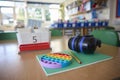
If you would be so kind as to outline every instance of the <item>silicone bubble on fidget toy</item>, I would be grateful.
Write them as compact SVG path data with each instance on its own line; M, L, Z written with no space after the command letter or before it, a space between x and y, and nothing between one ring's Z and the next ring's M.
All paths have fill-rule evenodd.
M45 67L48 68L62 68L67 66L71 64L72 58L73 57L67 54L61 53L49 53L44 55L43 55L40 60L40 64Z

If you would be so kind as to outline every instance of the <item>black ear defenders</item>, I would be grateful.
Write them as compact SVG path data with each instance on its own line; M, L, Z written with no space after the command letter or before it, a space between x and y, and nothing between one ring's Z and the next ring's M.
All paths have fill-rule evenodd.
M68 47L72 50L79 52L82 52L86 54L93 54L96 49L97 45L99 47L101 47L101 41L95 38L91 35L83 36L81 36L77 35L79 36L71 37L68 42Z

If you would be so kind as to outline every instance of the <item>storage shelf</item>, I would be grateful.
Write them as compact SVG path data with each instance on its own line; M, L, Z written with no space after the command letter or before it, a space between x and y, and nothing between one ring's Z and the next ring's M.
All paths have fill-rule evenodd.
M91 11L89 10L90 11L79 12L75 14L70 15L70 17L76 16L82 14L89 13Z
M65 31L69 30L73 30L71 31L70 31L72 36L75 36L76 34L77 29L79 31L81 36L88 35L90 34L90 32L96 29L101 30L99 29L104 29L106 27L102 26L97 26L99 27L85 27L71 28L52 28L56 30L61 30L63 35L64 36L67 32ZM89 30L90 30L90 31L89 32Z
M78 11L79 12L71 15L69 16L72 17L82 14L88 13L92 11L92 9L99 10L108 8L106 7L96 7L98 8L93 8L90 10L82 12Z

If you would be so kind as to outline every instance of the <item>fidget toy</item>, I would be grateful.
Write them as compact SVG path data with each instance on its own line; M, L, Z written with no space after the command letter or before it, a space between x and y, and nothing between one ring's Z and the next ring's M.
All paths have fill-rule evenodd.
M43 55L40 60L40 64L45 67L48 68L62 68L67 66L71 64L72 58L73 57L67 54L61 53L49 53L44 55Z

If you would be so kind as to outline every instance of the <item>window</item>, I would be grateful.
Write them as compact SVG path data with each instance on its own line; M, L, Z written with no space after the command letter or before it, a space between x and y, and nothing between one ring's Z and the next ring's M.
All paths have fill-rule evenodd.
M51 20L50 15L50 10L45 10L45 19L46 21L50 21Z
M0 16L1 16L0 19L1 23L0 21L1 25L12 25L14 23L14 19L13 12L14 14L13 10L14 2L8 1L0 1L0 11L1 9L0 13L1 11Z
M60 9L60 5L52 4L48 6L50 7L49 8L51 21L58 21L56 20L61 19Z
M60 13L58 9L49 9L50 11L50 15L51 21L58 21L56 20L60 19L60 14L58 13Z
M14 6L14 2L10 1L0 1L0 6L9 7L13 7Z
M60 18L59 5L57 4L40 4L34 3L36 4L32 3L34 4L30 3L32 4L28 4L28 10L27 8L28 14L28 18L31 19L35 19L45 21L54 21L59 19Z
M23 2L15 2L15 8L16 20L19 21L24 21L25 19L25 11L26 13L25 8L25 3ZM21 5L22 5L22 6L21 7Z
M2 19L2 25L12 25L14 23L13 14L13 8L1 7L1 11Z
M38 7L28 7L27 11L28 9L28 17L29 19L33 19L42 20L42 9Z
M43 3L35 2L37 3L31 2L32 3L27 2L27 3L23 1L0 1L0 26L6 27L7 24L8 26L12 27L12 30L14 30L14 28L17 22L21 22L26 25L27 25L29 19L30 20L38 20L42 22L40 23L44 22L48 22L49 23L55 21L62 18L60 18L61 15L59 9L59 4L51 4ZM8 30L10 29L8 28L7 28Z

